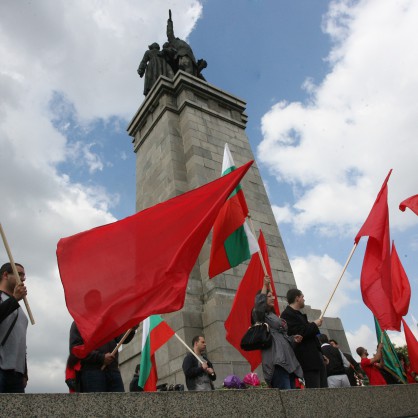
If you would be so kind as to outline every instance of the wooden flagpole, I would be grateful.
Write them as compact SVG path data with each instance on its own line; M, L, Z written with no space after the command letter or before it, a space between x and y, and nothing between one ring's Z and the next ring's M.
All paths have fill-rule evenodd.
M201 364L205 363L204 362L191 348L187 345L181 337L179 337L177 333L174 333L175 336L187 349L200 363Z
M118 343L114 349L111 353L112 356L114 356L117 352L120 347L124 342L128 336L129 336L133 329L134 328L132 328L127 331L126 332ZM106 365L103 365L101 368L101 370L104 370L106 367Z
M19 273L18 272L9 246L2 226L0 222L0 233L2 237L4 245L10 261L12 268L14 276L15 275L17 284L21 284L22 282L20 279ZM24 296L23 299L31 324L34 325L35 321L26 296Z
M261 253L261 249L259 248L258 252L261 264L263 268L263 271L265 276L269 276L266 267L263 257ZM255 229L252 220L250 213L249 215L248 213L247 217L249 221L251 230L255 239L257 239ZM270 278L271 280L273 279L271 278Z
M176 332L174 334L175 336L187 349L198 361L201 364L207 363L200 359L200 358L184 341L181 337L180 338ZM214 374L215 373L210 374L213 376Z
M187 349L199 362L201 364L205 363L204 362L184 341L181 337L179 337L177 333L174 333L174 335ZM123 336L111 354L115 355L119 348L123 343L129 335L133 329L129 329ZM102 370L107 366L103 365Z
M112 352L112 353L110 354L115 355L118 350L123 343L133 330L133 328L132 328L127 331L126 332L118 343L115 348Z
M344 274L357 246L357 244L355 243L352 249L344 266L336 285L328 301L323 310L319 319L322 320L329 305L335 293Z

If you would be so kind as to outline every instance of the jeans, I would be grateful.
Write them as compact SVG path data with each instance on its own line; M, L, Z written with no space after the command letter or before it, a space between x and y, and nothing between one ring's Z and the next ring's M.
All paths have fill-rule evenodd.
M0 393L25 393L23 379L23 374L12 370L0 370Z
M281 366L275 365L275 367L271 382L271 387L273 388L284 389L295 389L295 378L296 376L292 373L290 374L283 368Z
M113 370L102 370L81 370L81 392L124 392L124 388L123 383L119 369Z

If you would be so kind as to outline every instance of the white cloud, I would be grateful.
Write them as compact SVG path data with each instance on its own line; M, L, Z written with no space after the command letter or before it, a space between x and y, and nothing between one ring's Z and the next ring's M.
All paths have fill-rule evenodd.
M286 205L282 207L280 207L276 205L272 205L273 214L274 214L276 221L279 225L285 223L291 223L292 221L293 214L289 205Z
M358 361L360 360L356 352L357 347L362 347L366 348L370 355L376 352L377 343L375 329L371 330L367 325L361 325L358 329L352 332L346 331L346 336L349 343L350 349L352 354Z
M169 1L137 2L133 0L117 1L109 1L101 8L96 2L74 1L70 3L62 1L53 2L44 0L39 2L25 3L10 1L1 2L0 10L3 20L0 29L2 40L0 51L4 68L15 77L19 77L27 88L34 89L47 100L50 92L55 90L64 93L68 100L75 105L79 116L83 121L98 117L106 117L116 114L129 118L142 100L142 82L136 72L137 67L149 43L156 41L162 44L166 39L165 31L169 8L183 12L173 16L176 36L185 37L189 34L201 12L201 5L196 1L187 2L183 0Z
M305 295L305 303L317 309L323 309L336 285L343 269L342 265L328 255L319 256L315 255L310 255L306 257L294 257L290 261L296 282ZM337 316L343 308L358 303L349 295L350 291L355 290L359 288L359 281L353 279L349 273L346 271L330 303L326 312L326 316Z
M92 144L96 140L80 143L75 149L66 136L73 123L87 132L97 120L107 123L106 118L113 116L129 119L143 100L142 89L143 80L138 77L136 69L149 43L166 41L166 22L169 8L173 9L174 28L177 36L186 38L200 16L201 6L199 2L186 0L139 2L132 0L98 2L51 0L40 0L36 2L19 2L8 0L0 2L0 55L3 59L0 74L0 191L1 198L0 218L15 260L25 266L27 274L28 300L37 324L28 328L29 392L54 392L67 390L64 383L64 367L68 352L68 336L71 319L66 308L62 286L59 278L55 253L58 240L63 237L116 220L110 211L118 197L110 194L105 188L93 184L87 179L76 181L58 170L58 165L64 163L75 166L75 157L93 173L108 166ZM0 264L8 260L2 244L0 248ZM62 124L58 132L53 123L58 115ZM61 105L54 100L57 94L65 99ZM111 128L124 131L117 120ZM76 119L72 122L65 120L72 115Z
M85 144L82 142L78 141L68 146L67 151L67 156L73 160L75 165L87 165L89 173L93 173L96 171L102 171L104 166L103 162L100 156L96 153L92 151L96 144L92 143Z
M262 120L263 139L258 148L258 158L279 180L290 182L298 191L292 204L294 213L292 220L296 231L303 232L314 226L325 234L337 234L352 235L365 219L390 168L394 169L389 184L389 201L392 227L403 228L417 222L416 217L407 217L398 210L399 203L405 198L417 193L415 176L418 151L417 133L418 93L418 73L412 69L418 67L418 55L413 53L418 32L418 4L412 1L384 2L373 0L350 2L334 1L324 21L324 27L334 44L328 58L331 66L330 72L317 87L309 80L304 84L311 97L306 103L288 103L283 101L274 105Z

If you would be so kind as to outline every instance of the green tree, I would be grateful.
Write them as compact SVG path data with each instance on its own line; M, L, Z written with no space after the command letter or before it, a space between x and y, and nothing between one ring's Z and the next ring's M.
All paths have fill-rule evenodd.
M407 345L406 345L399 347L398 347L394 344L395 351L398 353L403 354L403 355L406 359L407 363L409 364L409 357L408 352Z

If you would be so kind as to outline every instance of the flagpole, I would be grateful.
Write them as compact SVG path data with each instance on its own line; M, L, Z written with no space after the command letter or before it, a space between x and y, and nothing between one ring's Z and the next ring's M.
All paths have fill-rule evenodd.
M266 268L265 262L262 256L261 251L259 248L258 252L261 264L263 268L264 274L265 276L269 276L269 275ZM250 223L250 227L253 234L256 239L256 234L254 226L252 220L251 215L248 213L247 217ZM271 280L273 279L271 278L270 278Z
M9 246L2 226L0 222L0 233L2 237L5 248L8 255L13 272L16 278L16 283L21 285L22 281L20 279L19 273L18 272ZM32 325L34 325L35 321L26 296L24 296L23 299L26 309Z
M191 348L187 345L181 337L179 337L177 333L174 333L174 334L176 337L187 349L200 363L201 364L205 363L204 362Z
M329 305L335 293L344 274L357 246L357 243L355 243L352 249L344 266L336 285L328 301L323 310L319 319L321 319L322 320Z
M198 361L199 362L203 365L203 364L207 362L205 362L189 347L181 337L180 338L176 332L174 332L174 334L176 337L187 349ZM211 374L214 375L214 373Z
M118 343L114 349L111 353L112 356L114 356L117 352L120 347L131 333L133 330L133 328L132 328L127 331L126 332ZM101 370L104 370L106 367L106 365L103 365L101 368Z

